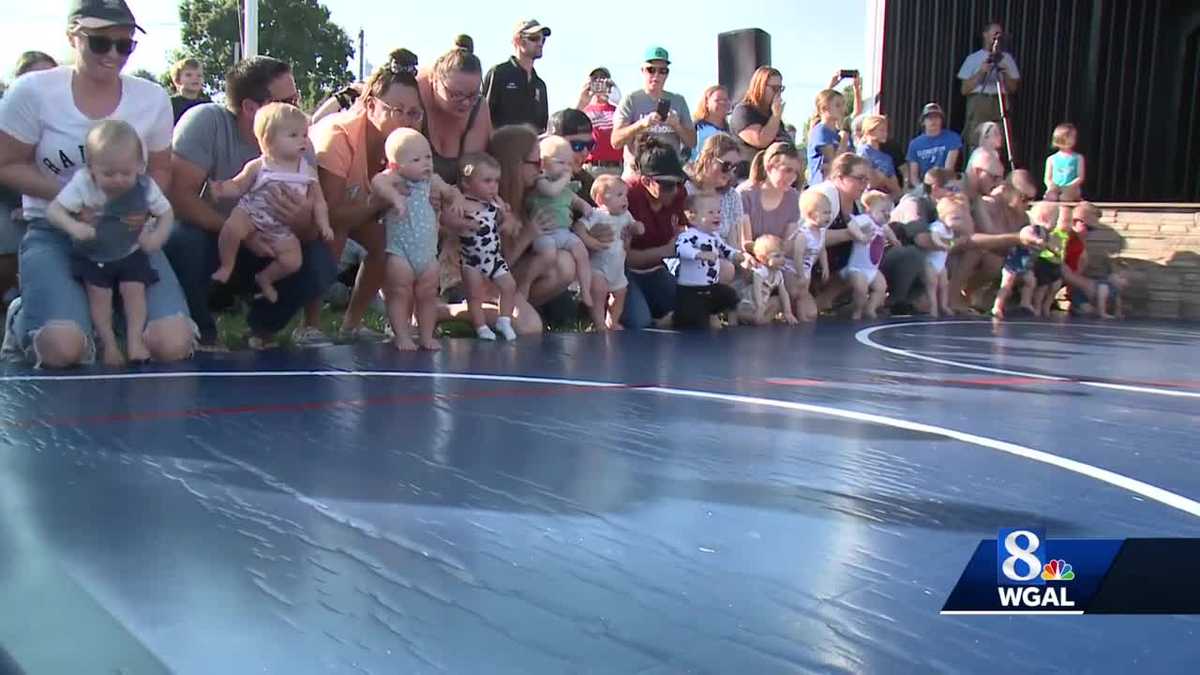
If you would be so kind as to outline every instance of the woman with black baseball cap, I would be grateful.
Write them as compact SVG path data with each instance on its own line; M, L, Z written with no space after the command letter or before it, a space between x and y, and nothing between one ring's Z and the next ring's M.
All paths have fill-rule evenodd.
M109 119L125 121L136 129L146 150L146 171L164 192L169 191L173 112L167 92L155 83L120 73L136 46L135 34L142 30L124 0L74 0L68 16L67 37L74 53L74 64L29 74L19 79L0 103L0 182L21 193L29 225L20 254L23 296L9 306L3 353L51 367L65 367L93 361L95 354L88 300L83 286L71 274L72 240L45 220L46 207L73 175L87 165L82 151L85 137L96 122ZM147 320L144 341L153 359L171 362L188 357L194 348L196 330L175 273L161 251L147 252L160 281L147 287Z

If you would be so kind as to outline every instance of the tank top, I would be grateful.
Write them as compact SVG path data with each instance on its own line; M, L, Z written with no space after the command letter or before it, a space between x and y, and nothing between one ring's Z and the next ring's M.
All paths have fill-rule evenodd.
M1068 154L1060 151L1051 156L1052 174L1052 179L1055 185L1060 186L1065 186L1078 177L1079 163L1079 155L1075 153Z
M433 144L428 125L429 116L426 112L422 119L421 133L429 140L433 163L434 172L448 184L453 185L457 184L459 170L458 165L459 157L446 157L439 154ZM473 127L484 99L480 98L470 111L466 125L459 139L459 152L461 156L466 137ZM422 108L427 107L422 99Z

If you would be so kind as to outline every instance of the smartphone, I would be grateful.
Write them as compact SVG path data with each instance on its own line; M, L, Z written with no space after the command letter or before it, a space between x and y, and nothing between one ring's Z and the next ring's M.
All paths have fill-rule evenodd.
M610 80L603 78L596 78L591 80L590 89L592 93L607 93L611 90Z
M859 70L846 70L844 69L840 71L840 79L853 79L859 76Z
M658 101L656 111L660 118L666 120L671 110L671 105L669 100L664 98Z

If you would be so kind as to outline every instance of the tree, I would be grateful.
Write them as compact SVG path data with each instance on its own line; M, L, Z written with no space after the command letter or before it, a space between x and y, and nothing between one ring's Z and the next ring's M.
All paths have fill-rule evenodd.
M354 80L347 66L355 54L350 39L344 30L331 21L328 9L317 0L259 0L259 53L290 63L300 92L306 101L314 102L323 98L329 92ZM188 54L204 64L206 86L211 92L223 89L225 72L232 63L236 45L240 43L238 0L180 0L183 50L176 55Z
M141 78L156 84L160 84L160 78L144 68L139 68L131 73L132 76Z

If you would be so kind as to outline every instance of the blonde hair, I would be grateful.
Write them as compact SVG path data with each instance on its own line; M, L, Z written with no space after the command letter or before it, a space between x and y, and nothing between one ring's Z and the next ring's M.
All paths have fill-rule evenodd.
M861 127L861 135L865 136L871 133L880 127L889 125L886 117L881 115L868 115L862 118Z
M546 136L539 141L539 151L542 158L554 157L560 154L573 153L569 141L560 136Z
M398 128L389 134L385 142L385 156L390 161L395 161L405 147L411 144L419 142L428 145L428 142L422 134L414 129L406 128Z
M724 132L717 132L707 138L695 161L688 166L690 176L694 177L700 175L709 166L722 156L731 152L740 153L740 148L733 136Z
M1101 214L1100 210L1093 203L1084 201L1077 204L1072 211L1072 218L1085 220L1089 226L1099 221Z
M831 103L835 98L844 100L844 96L836 90L832 89L821 90L816 96L814 104L815 108L814 114L808 125L809 129L817 125L822 123L822 114L824 110L828 108Z
M703 202L710 200L720 201L720 197L716 192L710 191L698 191L688 195L685 202L685 210L694 213L698 212L698 205Z
M603 174L596 177L592 185L590 195L593 201L598 205L602 204L604 195L615 187L619 186L628 188L625 184L618 176L609 174Z
M976 144L980 146L982 145L985 139L992 129L999 129L999 124L993 121L987 121L977 126L977 131Z
M1053 227L1056 223L1058 212L1058 204L1054 202L1041 201L1034 204L1030 209L1029 215L1032 222L1042 225L1048 225Z
M949 195L937 201L936 208L938 219L944 222L951 214L958 212L966 212L969 216L970 208L967 199L962 195Z
M810 188L801 193L799 201L799 208L802 215L806 215L812 213L818 206L825 205L831 212L833 207L826 194L821 190Z
M188 57L178 60L172 65L169 71L171 82L177 85L180 77L183 72L187 70L203 70L203 66L197 59Z
M693 122L698 122L706 118L709 112L708 105L708 99L715 93L719 91L724 91L728 96L728 91L723 85L712 85L705 89L702 96L692 114L692 118Z
M1055 127L1052 137L1052 146L1060 150L1064 150L1071 147L1067 145L1069 136L1073 133L1077 134L1077 129L1073 124L1067 123L1062 123Z
M869 210L882 203L886 203L891 204L891 199L888 194L877 190L870 190L865 192L861 199L862 204Z
M263 106L256 112L254 120L254 132L260 146L264 150L276 133L282 128L287 127L293 124L307 127L309 122L308 117L298 107L286 103L274 102Z
M781 238L775 235L769 234L765 234L758 237L754 240L752 251L754 256L760 262L773 253L783 251L783 242Z
M754 185L759 185L767 180L767 172L770 164L776 157L781 156L791 159L799 159L799 151L789 142L777 141L768 146L765 150L759 151L755 156L750 167L749 182ZM802 168L798 170L802 173Z
M136 130L129 123L119 120L106 120L97 124L90 129L85 139L85 154L90 162L122 151L126 151L135 156L140 162L144 163L146 158L142 141Z

